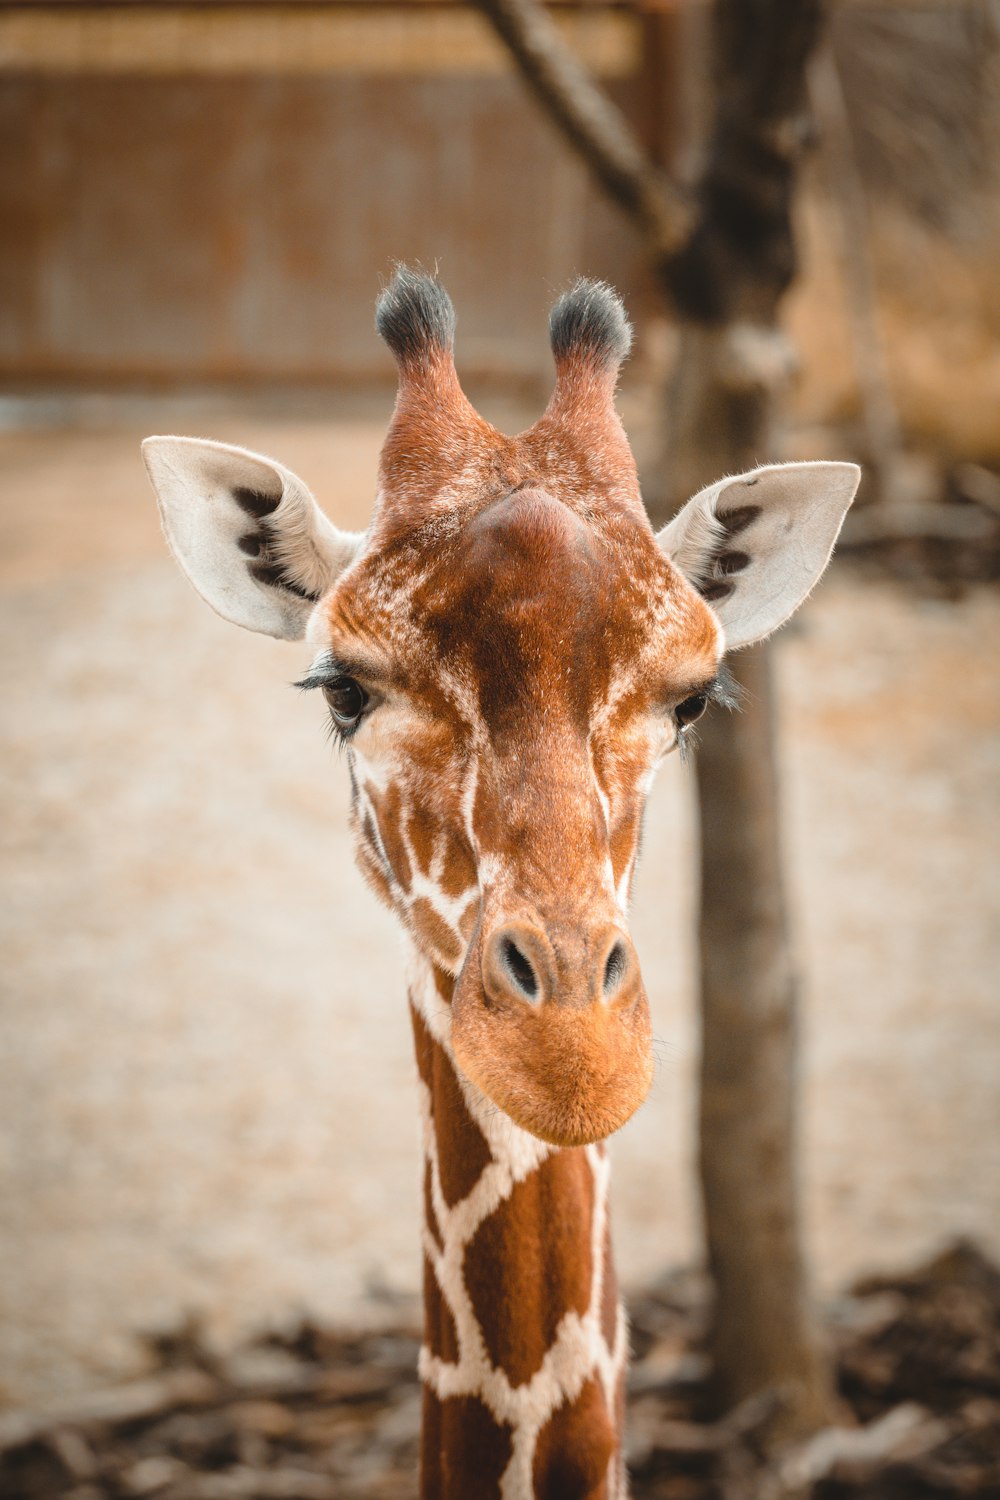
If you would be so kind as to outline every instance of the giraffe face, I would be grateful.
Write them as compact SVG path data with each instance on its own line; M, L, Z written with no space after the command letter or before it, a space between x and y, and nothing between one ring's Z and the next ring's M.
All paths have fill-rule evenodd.
M705 694L717 671L721 634L708 606L663 556L639 508L609 505L600 493L566 481L565 453L558 472L549 473L515 440L502 473L486 482L477 464L464 497L451 496L445 527L439 510L374 538L321 607L311 634L324 645L310 676L328 682L335 727L348 679L364 694L364 709L344 734L353 790L353 824L359 863L377 892L404 921L417 945L454 981L451 1040L461 1068L519 1125L555 1144L578 1144L606 1136L628 1118L648 1091L652 1069L648 1004L626 920L642 810L653 772L679 738L677 708Z
M654 538L642 506L632 454L613 406L614 385L631 336L620 300L601 284L580 283L555 305L550 325L558 378L546 412L533 428L512 439L476 414L460 390L451 353L454 313L438 283L402 270L379 300L376 322L400 366L396 408L382 453L374 518L364 537L338 532L291 471L255 453L198 439L149 438L143 448L170 544L190 581L223 617L274 636L309 640L320 652L304 685L323 688L346 747L353 787L353 821L359 864L438 971L453 1057L468 1079L523 1129L554 1145L592 1143L624 1124L648 1090L652 1069L648 1005L625 917L643 805L654 769L714 690L722 648L761 640L791 614L821 574L860 476L853 464L776 464L704 489Z

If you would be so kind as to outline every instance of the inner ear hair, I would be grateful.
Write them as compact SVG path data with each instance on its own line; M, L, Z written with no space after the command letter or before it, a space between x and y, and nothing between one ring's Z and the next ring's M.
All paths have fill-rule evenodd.
M752 559L749 553L730 544L762 514L762 506L742 505L728 510L720 510L705 518L711 525L712 534L701 556L692 581L703 597L710 602L717 601L729 596L734 591L736 576L749 566Z
M232 489L233 498L251 523L251 527L238 538L237 546L247 559L246 569L254 580L267 586L281 588L307 602L316 603L321 593L308 590L293 576L281 554L278 536L267 518L277 510L282 498L281 492L275 495L239 486Z
M237 486L232 489L233 498L243 511L252 518L260 519L276 510L282 498L281 488L275 494L260 491L242 486Z

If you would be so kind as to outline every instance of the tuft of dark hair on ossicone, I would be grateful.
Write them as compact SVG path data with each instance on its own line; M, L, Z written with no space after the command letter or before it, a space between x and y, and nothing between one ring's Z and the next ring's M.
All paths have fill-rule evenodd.
M629 354L632 342L632 329L620 296L612 287L601 281L580 279L560 297L552 309L549 322L551 346L557 364L571 356L582 357L609 369L617 369Z
M376 330L401 364L423 359L429 352L449 352L453 345L456 317L452 303L445 289L434 277L401 265L396 268L392 281L377 298L375 317Z

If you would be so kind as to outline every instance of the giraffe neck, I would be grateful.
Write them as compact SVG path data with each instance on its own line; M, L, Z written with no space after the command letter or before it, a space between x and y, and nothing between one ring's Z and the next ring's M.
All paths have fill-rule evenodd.
M449 1042L451 980L420 957L412 965L410 993L424 1129L423 1208L425 1334L419 1367L424 1389L421 1449L422 1500L620 1500L626 1495L620 1433L627 1332L612 1263L608 1217L609 1160L602 1145L560 1150L546 1145L515 1126L455 1070Z

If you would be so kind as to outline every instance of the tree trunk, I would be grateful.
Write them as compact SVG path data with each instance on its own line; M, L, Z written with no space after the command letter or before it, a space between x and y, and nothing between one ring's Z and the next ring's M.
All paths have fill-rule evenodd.
M746 693L744 711L706 725L697 757L701 823L701 908L699 928L702 1012L699 1161L708 1255L716 1290L712 1340L719 1397L726 1407L768 1387L780 1388L785 1401L775 1424L783 1434L813 1429L830 1416L833 1391L811 1317L801 1244L796 1173L796 979L789 946L781 864L779 799L775 765L774 703L770 648L764 644L736 655L730 666Z
M707 1254L716 1294L711 1344L719 1405L725 1408L767 1388L780 1388L785 1400L774 1427L782 1435L813 1430L830 1417L833 1387L811 1314L798 1208L796 1108L796 988L783 886L774 699L769 646L736 653L728 663L746 695L741 712L707 717L696 756L701 844L699 942L702 1038L699 1105L699 1165ZM729 324L718 327L688 323L682 332L677 378L671 396L670 486L675 503L725 472L739 472L776 453L775 411L792 361L778 328Z
M813 1430L831 1415L832 1381L811 1314L798 1206L796 1108L796 992L783 884L773 685L769 646L734 655L729 665L746 693L742 712L706 722L697 756L701 850L699 939L702 1037L699 1119L699 1162L708 1258L715 1288L713 1360L720 1404L728 1406L769 1387L781 1389L785 1401L774 1427L783 1436ZM819 29L819 4L765 0L717 0L712 22L713 127L700 194L702 217L689 245L662 268L683 319L677 375L671 397L669 454L665 466L674 505L712 480L775 458L781 453L775 418L795 360L778 323L779 305L796 269L791 217L797 160L804 138L805 66Z

